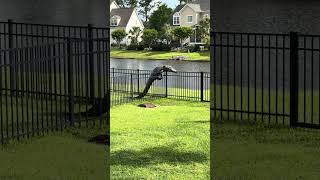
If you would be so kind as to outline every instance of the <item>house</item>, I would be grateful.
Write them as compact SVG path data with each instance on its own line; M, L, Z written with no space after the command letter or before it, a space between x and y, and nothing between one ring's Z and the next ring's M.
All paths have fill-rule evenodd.
M170 25L173 27L191 27L194 29L199 23L202 19L206 18L210 18L210 1L208 0L194 0L193 2L184 4L181 4L176 7L170 19L169 20ZM203 44L200 39L196 36L196 29L193 36L182 43L199 44Z
M131 31L133 27L139 27L142 31L144 30L144 26L142 21L138 15L136 8L122 8L118 6L116 2L112 0L110 6L110 33L111 33L115 30L120 29L124 29L127 33L129 35L130 29ZM131 43L129 36L128 36L120 43L123 44L130 45ZM110 35L110 40L111 44L117 43L116 42ZM142 40L141 37L137 40L140 41Z

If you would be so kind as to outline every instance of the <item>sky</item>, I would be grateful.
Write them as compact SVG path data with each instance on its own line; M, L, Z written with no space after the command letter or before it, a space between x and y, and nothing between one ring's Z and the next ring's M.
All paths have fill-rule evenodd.
M168 5L169 7L174 8L179 4L178 0L159 0L162 2Z

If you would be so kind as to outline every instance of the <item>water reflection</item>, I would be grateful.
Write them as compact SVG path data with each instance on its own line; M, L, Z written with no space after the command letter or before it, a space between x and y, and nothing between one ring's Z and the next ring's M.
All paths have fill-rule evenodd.
M193 61L191 62L187 61L183 61L163 60L144 60L124 59L111 59L111 68L124 69L134 69L147 70L151 70L158 66L163 65L170 65L176 69L177 71L188 72L210 72L210 62L197 62Z

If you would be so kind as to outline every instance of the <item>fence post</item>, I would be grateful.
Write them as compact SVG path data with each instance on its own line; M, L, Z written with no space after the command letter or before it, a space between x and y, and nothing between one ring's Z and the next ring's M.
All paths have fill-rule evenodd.
M10 19L9 18L7 22L8 26L8 49L10 49L9 52L9 64L11 64L10 69L10 88L12 93L12 90L15 90L15 65L16 67L15 63L17 62L13 62L14 58L13 57L13 51L12 53L13 45L13 21Z
M140 74L139 76L140 72L138 68L137 70L137 84L138 94L140 94L140 81L139 83Z
M69 103L69 111L70 115L69 120L71 126L75 125L74 124L74 96L73 75L73 69L72 56L71 41L69 38L67 41L67 54L68 72L68 85Z
M168 73L166 70L165 75L166 78L165 79L165 96L167 99L168 95Z
M204 100L204 74L202 71L201 73L200 88L200 94L201 102L205 101Z
M134 91L133 86L133 75L134 74L130 73L130 82L131 86L130 84L131 87L130 87L132 99L134 96L134 94L133 89Z
M89 51L89 75L90 83L89 81L90 91L90 96L91 100L94 100L95 96L95 86L94 69L94 57L93 50L94 46L93 41L93 31L92 24L88 24L88 33Z
M299 41L298 38L298 33L296 32L290 32L290 126L293 127L297 125L298 119L298 94L299 90L298 81L299 77L298 52Z

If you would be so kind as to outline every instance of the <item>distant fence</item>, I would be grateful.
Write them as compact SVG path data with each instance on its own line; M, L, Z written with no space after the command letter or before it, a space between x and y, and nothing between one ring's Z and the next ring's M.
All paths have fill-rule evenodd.
M216 119L260 121L270 124L287 124L293 126L320 128L320 96L319 92L320 80L320 35L305 35L293 32L289 34L246 33L226 32L212 32L211 37L213 42L211 47L213 52L212 63L212 101L211 108L213 115Z
M151 87L148 93L147 97L151 98L161 97L165 97L179 99L199 101L210 101L210 93L209 89L210 75L208 72L178 72L176 73L164 73L162 80L156 80ZM111 104L114 105L123 103L131 101L135 97L139 95L144 89L147 81L152 71L150 70L145 70L119 69L111 68L110 73L111 81L110 79L111 97Z
M88 33L98 31L108 32L108 28L97 28L91 27L85 31L86 27L76 26L42 25L5 22L0 22L0 42L1 46L0 55L0 143L4 143L13 138L18 139L31 136L44 134L53 131L59 131L71 126L77 127L109 123L109 109L110 103L109 70L109 45L108 34L104 34L106 37L93 38L98 36L92 34L88 36ZM94 103L100 105L96 111L100 111L103 115L95 116L91 116L87 112ZM78 34L66 33L60 34L62 29L69 32L87 32L86 36Z

